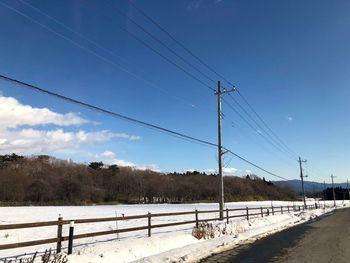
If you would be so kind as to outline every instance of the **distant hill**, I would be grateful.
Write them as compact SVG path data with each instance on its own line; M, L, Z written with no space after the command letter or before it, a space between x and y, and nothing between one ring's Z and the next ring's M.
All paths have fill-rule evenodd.
M288 181L274 181L273 183L278 186L288 186L292 188L295 191L299 193L302 193L301 180L290 180ZM319 192L323 191L324 187L324 185L323 183L307 181L304 181L304 184L305 192L313 193L313 187L315 187L315 192ZM345 188L347 187L347 183L346 182L344 183L335 183L334 186L337 187ZM326 188L331 188L332 186L332 184L331 183L327 183L325 184Z

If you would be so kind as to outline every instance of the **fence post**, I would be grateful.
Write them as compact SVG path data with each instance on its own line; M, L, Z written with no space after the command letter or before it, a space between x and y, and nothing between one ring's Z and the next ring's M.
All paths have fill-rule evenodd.
M289 214L290 210L289 205L287 206L288 212Z
M274 215L274 207L272 205L271 209L272 207L272 215Z
M57 242L56 251L57 254L61 252L62 244L62 226L63 228L62 223L63 217L60 216L62 215L59 215L58 220L57 239L58 238Z
M267 215L268 217L270 213L268 207L267 210Z
M229 222L229 210L230 209L226 208L226 213L227 225Z
M68 255L72 254L73 243L74 229L74 221L71 221L70 224L69 232L68 247Z
M199 210L195 209L195 217L196 223L196 227L197 229L199 225L198 220L198 211Z
M281 214L283 214L283 206L281 206Z
M246 207L246 217L248 221L249 219L249 209L250 208Z
M148 237L151 237L151 214L152 213L148 212Z
M263 208L262 207L260 208L261 212L261 217L263 217Z

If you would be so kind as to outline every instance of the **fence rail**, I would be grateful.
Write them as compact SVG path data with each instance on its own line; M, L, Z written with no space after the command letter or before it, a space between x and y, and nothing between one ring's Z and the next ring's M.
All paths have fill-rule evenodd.
M78 239L115 234L147 230L148 236L150 237L152 233L152 229L190 224L194 224L197 228L200 222L208 222L220 220L219 218L199 218L200 213L201 214L219 213L219 210L197 210L193 211L164 213L145 214L141 215L108 217L104 218L72 219L68 220L64 220L60 217L54 221L37 222L13 224L0 224L0 230L7 230L44 227L51 226L57 226L57 236L53 238L5 244L0 244L0 250L10 249L55 243L57 244L56 251L57 253L61 252L63 241L69 241L68 248L68 253L72 251L73 240ZM278 214L283 214L284 212L299 211L306 209L324 208L325 206L314 204L316 205L298 206L275 206L248 208L250 207L226 209L224 219L228 224L230 219L235 218L246 218L248 221L251 216L261 216L261 217ZM89 233L78 234L74 235L74 224L97 223L101 222L116 221L134 220L137 219L147 219L148 224L146 226L132 227L113 230L108 230ZM194 220L160 224L152 224L152 218L158 217L181 216L183 215L194 215ZM70 224L69 236L62 236L62 226ZM232 214L232 212L238 212L239 210L242 214Z

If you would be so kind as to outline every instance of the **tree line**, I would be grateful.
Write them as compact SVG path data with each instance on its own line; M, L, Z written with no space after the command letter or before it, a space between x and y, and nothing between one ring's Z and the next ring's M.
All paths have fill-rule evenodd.
M182 173L161 173L149 170L140 170L129 167L122 167L115 165L106 165L101 162L93 162L89 164L81 164L44 155L26 157L13 154L9 155L0 155L0 202L20 202L60 204L119 203L177 203L206 201L217 202L219 181L216 174L209 175L195 171ZM225 201L256 200L295 200L297 195L290 187L279 187L268 181L255 175L248 175L244 177L224 176Z
M349 193L348 189L340 187L335 187L334 189L335 199L338 200L349 200ZM319 197L323 198L323 197L327 200L333 200L333 188L328 188L322 191L322 196Z

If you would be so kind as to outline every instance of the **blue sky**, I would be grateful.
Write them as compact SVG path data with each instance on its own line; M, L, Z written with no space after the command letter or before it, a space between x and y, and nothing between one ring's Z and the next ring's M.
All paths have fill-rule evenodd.
M279 137L295 152L308 160L309 181L330 181L330 173L334 173L339 181L347 180L350 123L347 114L349 110L349 49L350 3L346 1L255 1L202 0L194 1L134 0L137 5L198 56L235 84ZM208 82L127 20L118 10L127 14L215 80L220 80L148 21L125 0L113 1L60 1L0 0L0 73L104 108L213 142L217 141L216 98L211 91L185 74L131 37L119 28L126 28L153 47L204 81ZM96 160L164 171L209 170L216 168L217 150L180 140L155 131L104 115L0 81L0 89L3 109L14 108L17 114L2 109L2 127L0 131L0 151L4 153L13 150L25 154L48 154L81 162ZM299 175L297 162L268 144L255 130L250 129L227 105L223 104L223 143L226 147L256 163L282 176L293 179ZM275 179L230 156L225 156L229 171L239 170L234 174L240 175L250 170L269 179ZM25 3L35 7L81 35L75 34ZM248 109L236 93L232 95ZM19 121L10 126L9 119Z

